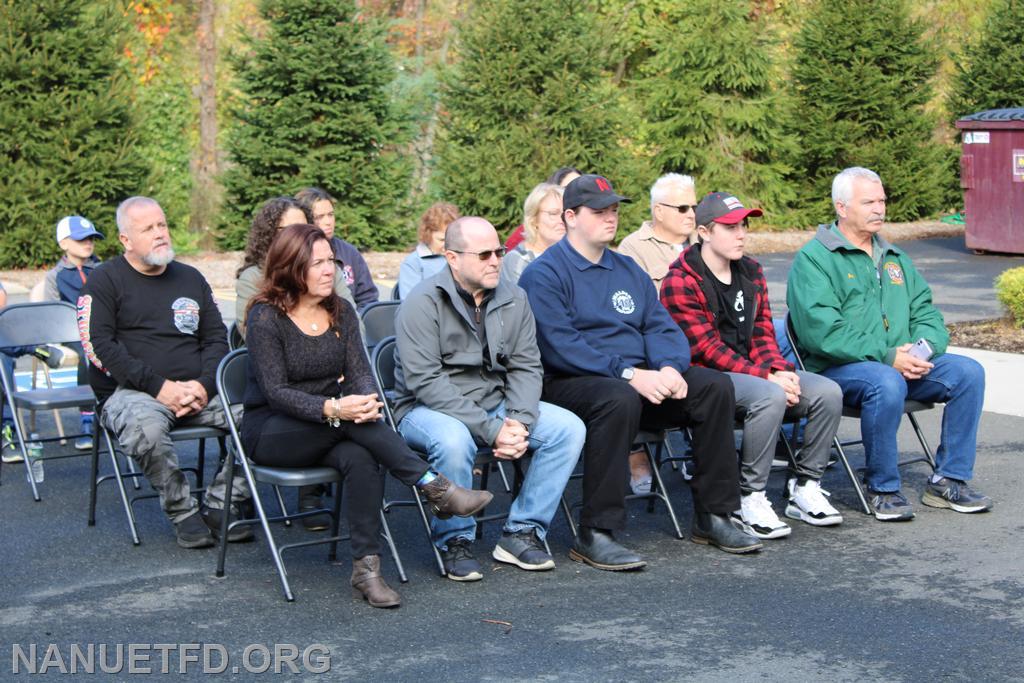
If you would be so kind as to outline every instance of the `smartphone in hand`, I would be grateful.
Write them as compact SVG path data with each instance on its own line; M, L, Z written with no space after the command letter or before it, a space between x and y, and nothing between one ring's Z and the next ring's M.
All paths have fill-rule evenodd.
M934 350L926 339L921 338L907 350L908 354L923 361L929 361L934 354Z

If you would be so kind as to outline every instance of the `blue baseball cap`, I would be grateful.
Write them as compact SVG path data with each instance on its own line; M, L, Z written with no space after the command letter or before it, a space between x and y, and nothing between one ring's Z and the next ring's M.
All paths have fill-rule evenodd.
M74 215L62 218L56 225L56 239L59 244L64 238L70 238L77 241L92 237L100 239L104 238L103 234L97 231L92 222L81 216Z

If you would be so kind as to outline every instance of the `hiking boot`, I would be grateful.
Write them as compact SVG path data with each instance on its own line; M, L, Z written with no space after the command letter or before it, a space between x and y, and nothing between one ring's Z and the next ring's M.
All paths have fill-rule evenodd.
M353 570L351 581L354 597L360 597L367 601L372 607L383 608L397 607L401 605L401 597L398 593L388 586L382 577L380 570L381 559L379 555L369 555L353 560Z
M18 463L23 462L23 457L14 438L12 425L8 423L3 425L0 435L2 435L2 440L0 440L0 448L2 448L2 454L1 458L3 463Z
M315 509L325 509L322 496L324 489L323 485L300 486L298 490L299 504L299 511L304 512ZM330 529L331 516L325 513L302 518L303 527L308 531L316 532Z
M732 520L747 533L760 539L776 539L790 535L791 529L786 523L780 520L774 511L764 491L755 491L741 495L741 510L732 513Z
M454 581L465 582L478 581L482 579L482 569L480 564L476 559L471 550L471 540L462 537L449 540L447 544L448 549L442 552L442 559L447 578Z
M536 530L531 528L516 532L504 531L491 556L497 561L515 565L522 569L529 571L541 571L553 569L555 565L553 558L547 553L538 537Z
M190 549L204 548L213 546L215 542L210 530L197 511L175 524L177 543L180 547Z
M472 516L488 505L494 497L490 492L464 488L453 483L442 474L437 473L436 478L420 489L426 498L434 515L440 519L447 519L453 516L468 517Z
M724 551L735 554L744 554L761 550L763 545L758 539L737 527L727 515L707 512L695 512L691 540L696 543L715 546Z
M808 479L799 485L796 478L790 478L787 483L788 502L784 514L791 519L798 519L815 526L832 526L841 524L843 520L842 516L830 503L827 498L830 494L822 489L818 480Z
M937 482L929 482L921 497L921 502L931 507L946 508L962 513L973 513L987 511L993 507L993 501L987 496L972 490L965 482L944 477Z
M878 492L869 490L869 504L876 519L880 521L908 521L914 518L914 511L908 500L900 491L892 492Z
M211 508L204 504L201 508L202 518L214 539L220 540L221 524L224 510ZM227 541L233 543L251 541L254 537L253 528L249 525L242 525L229 529ZM240 518L237 508L232 504L229 516L229 525Z
M616 542L610 530L581 526L577 537L569 554L570 558L575 561L584 563L601 570L612 571L626 571L642 569L647 563L638 555Z
M65 354L63 349L56 345L52 345L48 344L39 346L33 349L32 355L45 363L49 368L54 369L61 367Z

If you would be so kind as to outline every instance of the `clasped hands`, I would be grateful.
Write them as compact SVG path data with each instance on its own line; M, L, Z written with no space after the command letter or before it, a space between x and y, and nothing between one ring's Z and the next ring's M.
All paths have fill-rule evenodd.
M675 399L684 399L687 394L688 387L686 382L678 371L669 365L657 371L635 368L633 376L628 382L637 392L652 404L659 405L662 401L670 398Z
M196 380L180 381L165 380L156 398L161 403L174 413L177 418L198 413L207 405L209 399L206 390L201 383Z
M795 372L785 371L774 371L769 375L768 379L781 387L785 391L787 407L792 407L799 403L801 393L799 376Z
M935 365L931 362L923 360L909 354L908 350L914 345L907 343L897 348L895 358L893 362L893 367L902 374L905 379L910 380L919 379L928 374Z
M514 460L519 458L527 452L529 433L525 426L517 420L506 417L500 430L493 444L493 451L496 458L507 460Z

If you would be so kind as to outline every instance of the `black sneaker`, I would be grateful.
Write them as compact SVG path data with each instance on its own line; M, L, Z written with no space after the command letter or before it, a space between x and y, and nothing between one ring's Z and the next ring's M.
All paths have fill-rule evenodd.
M215 543L214 538L200 514L196 512L175 524L177 540L178 545L183 548L192 549L211 547Z
M493 559L501 562L515 565L522 569L530 571L541 571L553 569L555 565L553 558L547 553L538 537L535 528L516 532L504 531L492 554Z
M64 352L59 346L53 345L42 345L33 349L32 355L41 360L52 369L60 368L64 357Z
M870 498L869 503L875 517L878 521L908 521L914 518L914 511L908 500L900 491L892 492L883 492L869 491Z
M201 508L202 519L214 539L219 540L220 536L222 517L223 510L211 508L204 504ZM249 525L241 525L229 530L228 535L228 542L244 542L251 541L254 537L253 528ZM240 519L237 508L233 504L229 516L229 524L230 524Z
M989 497L972 490L965 482L944 477L937 482L929 482L921 498L922 503L931 507L946 508L963 513L973 513L987 511L992 508L993 502Z
M478 581L482 579L482 570L481 566L474 556L471 550L471 540L464 538L454 538L447 543L448 550L442 552L443 563L447 578L455 581L466 582Z

